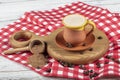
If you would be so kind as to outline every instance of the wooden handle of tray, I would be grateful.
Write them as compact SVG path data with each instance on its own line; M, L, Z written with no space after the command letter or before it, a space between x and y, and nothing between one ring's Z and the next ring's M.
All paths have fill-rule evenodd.
M33 38L35 35L35 34L29 31L25 30L26 31L21 30L17 32L15 32L15 33L11 35L10 40L10 45L14 48L19 48L23 47L28 46L30 42ZM19 40L19 39L23 39L26 38L28 40L20 41Z

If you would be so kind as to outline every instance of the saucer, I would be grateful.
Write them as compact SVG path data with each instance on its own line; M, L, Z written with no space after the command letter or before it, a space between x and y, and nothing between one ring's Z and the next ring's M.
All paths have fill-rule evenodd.
M63 49L71 51L81 51L87 49L91 47L95 40L95 36L92 34L89 35L85 40L86 41L84 41L79 44L75 45L71 47L69 47L67 46L67 42L64 40L63 35L63 31L59 32L55 37L55 39L57 46ZM74 38L74 37L73 36L73 38Z

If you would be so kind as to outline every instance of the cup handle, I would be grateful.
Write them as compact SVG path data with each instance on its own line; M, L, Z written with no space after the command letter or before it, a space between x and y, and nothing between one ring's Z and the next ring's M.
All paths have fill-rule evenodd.
M93 32L96 27L95 23L93 21L89 20L88 20L87 24L93 25L90 27L92 27L90 31L88 32L86 36L87 36ZM86 27L86 26L85 25L85 27ZM85 28L84 29L85 31Z

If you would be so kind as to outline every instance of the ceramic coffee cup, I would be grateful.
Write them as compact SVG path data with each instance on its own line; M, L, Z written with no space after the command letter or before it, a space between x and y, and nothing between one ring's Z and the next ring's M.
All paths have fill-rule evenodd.
M88 20L83 16L79 14L72 14L70 15L69 15L63 18L63 22L62 20L64 26L63 37L66 42L71 44L74 45L82 43L86 38L88 35L89 37L89 33L90 34L94 31L95 27L95 23L92 21ZM89 31L85 29L90 28L90 30Z

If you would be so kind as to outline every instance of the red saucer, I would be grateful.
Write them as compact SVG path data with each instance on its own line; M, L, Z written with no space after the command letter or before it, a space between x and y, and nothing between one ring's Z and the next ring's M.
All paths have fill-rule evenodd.
M63 31L59 32L55 37L55 39L57 46L63 49L71 51L79 51L87 49L91 47L95 40L95 36L92 34L91 34L85 39L86 40L81 43L76 45L75 45L71 47L69 47L67 46L67 42L64 40L63 35Z

